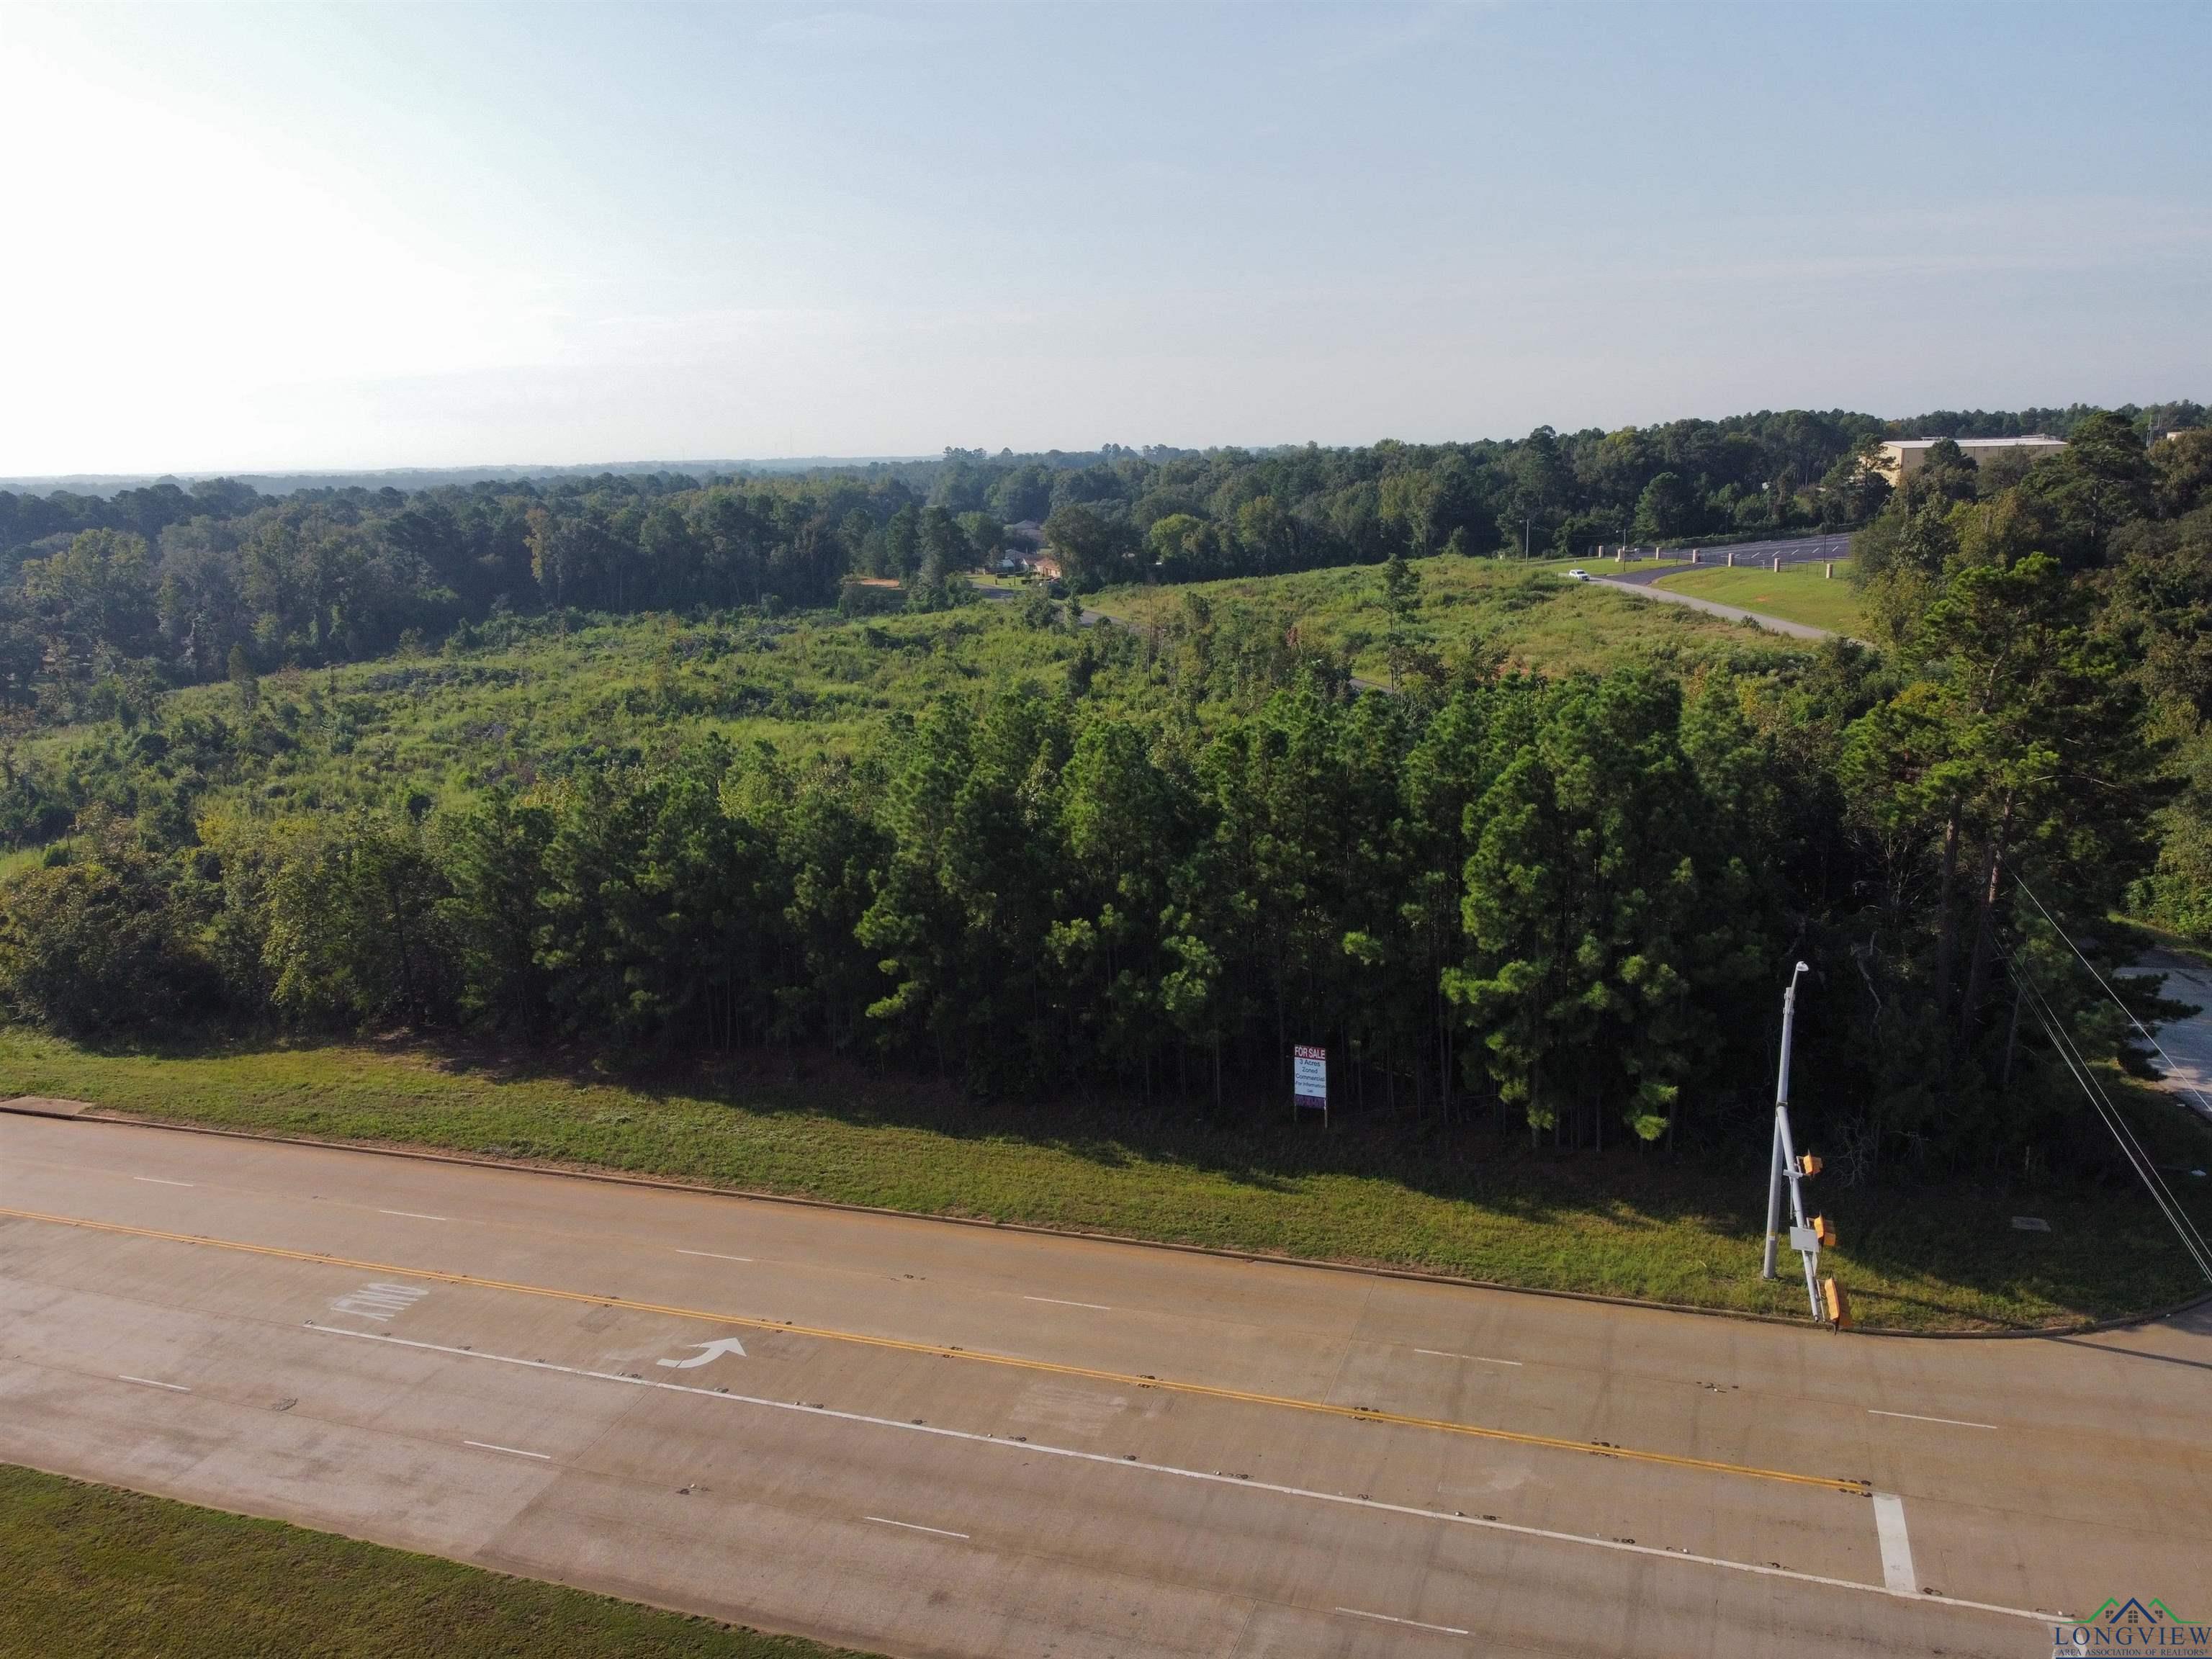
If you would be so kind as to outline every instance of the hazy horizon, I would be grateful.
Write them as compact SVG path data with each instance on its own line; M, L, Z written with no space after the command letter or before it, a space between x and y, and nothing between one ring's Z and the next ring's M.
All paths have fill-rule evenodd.
M1768 408L1905 410L2212 398L2212 142L2189 116L2212 59L2212 13L2194 6L2116 9L1626 7L36 9L0 10L19 91L0 113L24 256L0 264L0 304L18 325L0 423L0 477L151 476L574 466L610 455L844 458L1164 444L1194 448L1495 437Z
M168 480L185 485L204 480L283 482L295 480L452 477L464 483L476 479L533 478L565 475L671 473L699 475L751 470L785 473L870 466L924 464L942 459L951 450L943 445L935 450L902 454L604 458L573 462L498 461L414 465L364 464L340 466L205 468L0 474L0 489L38 491L97 486L109 492ZM1124 443L1111 438L1082 449L981 451L969 447L968 453L998 455L1095 454L1109 447L1141 453L1172 450L1192 453L1238 452L1257 455L1304 447L1302 443L1243 444L1234 441L1185 446ZM1389 434L1325 447L1357 449L1393 441L1437 443L1516 442L1528 435L1526 432L1448 434L1422 441L1401 440ZM1688 414L1662 417L1656 425L1676 420L1717 422L1747 415L1786 412L1737 410L1722 414ZM2122 406L2157 407L2173 399L2122 399ZM1890 421L1911 418L1873 410L1847 410ZM1553 428L1560 433L1617 429L1596 424L1583 428ZM1954 410L1953 414L2014 413L2008 410Z

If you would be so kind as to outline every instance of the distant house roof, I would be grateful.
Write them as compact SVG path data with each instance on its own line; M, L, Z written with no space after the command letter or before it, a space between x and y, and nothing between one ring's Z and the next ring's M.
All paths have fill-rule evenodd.
M1006 526L1003 533L1005 540L1030 548L1040 546L1043 540L1042 526L1036 520L1024 520Z

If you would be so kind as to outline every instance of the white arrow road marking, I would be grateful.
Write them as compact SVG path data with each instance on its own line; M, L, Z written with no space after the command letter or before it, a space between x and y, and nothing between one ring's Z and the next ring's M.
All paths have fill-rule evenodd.
M656 1361L657 1364L664 1368L690 1369L703 1366L726 1353L732 1353L744 1358L745 1352L739 1339L731 1337L702 1344L690 1345L704 1351L691 1358L680 1360L664 1358Z

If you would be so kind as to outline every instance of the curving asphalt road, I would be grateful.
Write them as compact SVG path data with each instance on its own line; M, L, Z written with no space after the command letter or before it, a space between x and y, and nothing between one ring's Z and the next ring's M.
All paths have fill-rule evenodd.
M1729 621L1752 621L1765 629L1790 636L1814 641L1845 637L1820 628L1735 607L1679 592L1650 585L1658 574L1676 573L1680 566L1666 571L1654 572L1637 580L1589 577L1591 585L1626 592L1643 599L1678 605Z
M1662 556L1655 550L1642 550L1651 556L1650 562L1595 561L1588 565L1593 584L1632 592L1639 597L1680 605L1729 621L1751 621L1769 630L1797 639L1824 640L1849 637L1825 629L1655 586L1661 579L1692 568L1681 562L1682 551L1670 551ZM1849 558L1851 538L1847 534L1747 544L1704 550L1703 564L1726 568L1732 555L1738 568L1771 568L1777 560L1784 567Z
M2125 1597L2201 1598L2212 1528L2212 1310L2101 1336L1977 1342L1885 1339L520 1171L0 1111L0 1459L322 1528L708 1615L901 1656L1270 1655L2005 1656L2051 1651L2055 1620Z

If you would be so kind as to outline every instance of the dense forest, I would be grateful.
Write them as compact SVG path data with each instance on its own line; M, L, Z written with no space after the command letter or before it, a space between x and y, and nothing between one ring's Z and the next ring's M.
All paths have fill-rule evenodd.
M94 1035L215 1018L306 1027L467 1030L627 1057L824 1044L1036 1099L1085 1079L1184 1108L1279 1102L1286 1043L1325 1041L1355 1105L1505 1125L1571 1146L1634 1139L1695 1150L1758 1114L1771 1093L1775 992L1796 957L1815 964L1802 1062L1856 1179L1891 1164L2030 1166L2084 1157L2072 1084L2033 1016L2047 1002L2100 1054L2122 1054L2125 1024L2052 930L2057 917L2111 966L2115 908L2212 933L2212 430L2150 438L2148 419L2074 410L2066 452L2022 471L1981 470L1953 446L1894 493L1861 465L1880 422L1794 415L1496 445L996 459L957 453L921 467L706 483L667 477L269 501L214 484L125 492L108 502L1 501L20 574L8 595L6 799L15 839L50 848L9 878L0 904L0 987L16 1016ZM1291 629L1261 634L1193 593L1159 631L1085 630L1040 592L988 620L1058 641L1049 672L996 676L884 716L854 753L796 758L766 743L711 735L628 763L485 777L459 799L399 790L367 807L307 811L209 790L342 711L297 672L401 646L463 664L489 639L605 610L775 614L833 605L848 574L882 570L948 604L1007 523L1042 518L1078 564L1096 534L1103 577L1378 562L1394 614L1416 618L1425 556L1650 530L1663 514L1686 533L1851 524L1879 642L1736 663L1649 659L1549 681L1478 651L1369 695ZM174 685L228 677L226 702L180 708Z

